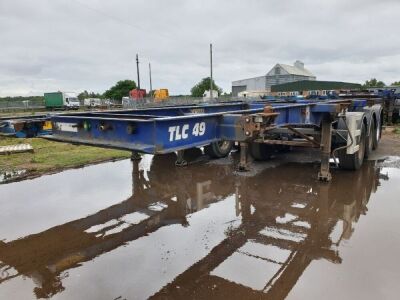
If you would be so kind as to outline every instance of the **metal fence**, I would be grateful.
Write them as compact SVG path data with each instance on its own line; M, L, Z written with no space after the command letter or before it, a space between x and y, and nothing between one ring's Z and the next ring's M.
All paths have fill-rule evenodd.
M164 100L160 100L148 97L149 98L135 99L130 98L128 99L122 99L122 107L125 109L129 109L144 108L166 106L174 106L189 105L200 104L209 103L207 104L214 103L219 103L235 101L240 99L229 97L223 97L212 99L208 99L206 100L201 97L170 97Z
M44 104L43 100L38 99L32 100L1 100L0 103L0 111L11 111L24 110L41 109L45 107Z

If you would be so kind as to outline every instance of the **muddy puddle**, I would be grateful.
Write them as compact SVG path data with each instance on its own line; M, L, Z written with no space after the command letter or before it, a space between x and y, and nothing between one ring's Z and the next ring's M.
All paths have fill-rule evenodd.
M241 176L234 172L232 158L213 163L199 163L178 169L174 167L174 157L166 155L155 157L145 155L139 164L128 160L102 164L20 182L0 185L0 299L30 299L43 298L66 299L357 299L397 299L399 291L400 217L400 169L389 163L367 162L359 172L346 172L334 171L334 180L327 185L316 181L317 165L310 163L282 163L266 164L253 176Z

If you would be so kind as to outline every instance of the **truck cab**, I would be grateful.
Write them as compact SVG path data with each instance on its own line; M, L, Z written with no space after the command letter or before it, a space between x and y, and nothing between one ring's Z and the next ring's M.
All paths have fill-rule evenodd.
M80 105L79 99L77 97L75 93L63 93L64 103L63 103L65 108L70 109L79 109Z

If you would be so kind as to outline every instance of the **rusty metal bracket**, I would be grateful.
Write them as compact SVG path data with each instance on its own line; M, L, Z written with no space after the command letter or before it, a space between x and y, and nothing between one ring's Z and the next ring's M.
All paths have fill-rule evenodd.
M280 114L272 110L274 109L270 106L264 106L264 112L250 115L246 115L242 117L243 121L243 128L246 138L250 139L255 137L264 131L273 129L276 127L273 125L275 118Z
M331 121L327 118L322 121L321 140L321 163L320 170L318 174L318 178L319 180L329 182L332 178L330 171L329 164L331 153L332 130L332 125Z
M297 135L305 139L316 146L316 147L320 147L320 142L317 142L317 141L302 133L296 129L289 125L287 125L286 128L287 128L291 131L295 133Z
M241 142L240 145L240 161L238 167L238 171L239 171L243 172L248 171L248 143L244 142Z

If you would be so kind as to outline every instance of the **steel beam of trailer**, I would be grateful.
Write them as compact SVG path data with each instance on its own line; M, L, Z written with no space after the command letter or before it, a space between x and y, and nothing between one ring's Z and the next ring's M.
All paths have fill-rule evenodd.
M183 160L182 150L203 146L224 141L233 141L241 143L242 154L239 169L247 170L248 145L252 143L279 144L283 145L320 147L322 154L321 169L319 175L320 179L329 181L331 177L329 171L329 161L332 149L332 138L335 134L333 124L337 123L340 117L345 117L347 111L363 113L367 105L366 100L329 100L317 102L303 100L289 103L270 101L238 102L213 104L176 106L145 109L78 113L52 116L53 139L69 142L123 149L141 153L164 154L178 151L180 158L179 165L187 165ZM276 137L279 130L287 131L287 136L298 136L301 140L288 140Z

